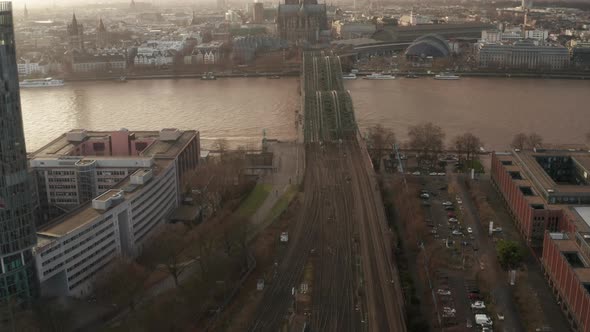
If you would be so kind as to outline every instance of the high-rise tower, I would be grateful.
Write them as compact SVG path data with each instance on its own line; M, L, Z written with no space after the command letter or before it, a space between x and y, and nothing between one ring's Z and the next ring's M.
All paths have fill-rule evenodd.
M34 227L34 207L31 178L27 170L27 159L21 111L18 74L16 60L13 21L11 2L0 1L0 264L0 302L7 299L26 300L34 295L36 287L31 249L36 242L36 235Z

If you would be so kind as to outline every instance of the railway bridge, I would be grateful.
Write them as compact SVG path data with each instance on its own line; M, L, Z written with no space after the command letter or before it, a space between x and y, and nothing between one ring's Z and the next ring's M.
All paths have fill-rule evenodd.
M369 156L357 128L351 96L344 88L339 57L321 52L304 53L301 90L304 119L303 133L306 157L303 206L296 221L289 226L289 243L277 263L276 272L265 290L249 331L292 331L295 321L302 320L310 331L342 331L401 332L406 331L403 297L397 269L393 263L392 250L392 235L387 225L381 196Z

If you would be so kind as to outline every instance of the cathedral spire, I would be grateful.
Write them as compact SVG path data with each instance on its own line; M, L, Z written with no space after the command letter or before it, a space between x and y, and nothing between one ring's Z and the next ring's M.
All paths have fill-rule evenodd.
M106 31L106 29L102 20L102 18L99 18L98 31L102 32Z

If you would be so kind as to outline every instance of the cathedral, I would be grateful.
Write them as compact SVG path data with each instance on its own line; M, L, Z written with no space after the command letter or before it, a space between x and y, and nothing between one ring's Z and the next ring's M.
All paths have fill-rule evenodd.
M96 32L96 48L105 48L109 46L109 43L108 32L105 27L103 22L102 19L99 19L99 23Z
M67 26L68 41L69 51L76 51L81 52L84 48L84 38L83 40L84 33L84 29L82 24L78 24L75 14L73 14L72 22L69 24Z
M278 10L277 27L280 38L295 43L304 41L313 44L318 43L321 31L329 29L327 19L326 4L318 4L317 0L285 0L285 4L280 4Z

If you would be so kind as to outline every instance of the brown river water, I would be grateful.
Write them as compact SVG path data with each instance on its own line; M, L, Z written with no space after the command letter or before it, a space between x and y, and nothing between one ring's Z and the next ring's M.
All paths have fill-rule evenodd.
M261 141L263 128L269 137L285 140L295 139L295 111L299 106L298 79L233 78L208 81L193 79L139 80L126 83L106 82L70 82L65 87L29 89L21 90L23 115L28 151L34 151L62 133L75 128L110 130L125 128L132 130L155 130L167 127L200 130L204 145L219 137L228 138L233 144L256 145ZM408 126L428 120L441 126L447 134L447 140L460 133L471 131L482 139L487 149L505 149L515 133L536 131L549 143L583 142L585 133L590 130L586 116L590 115L590 81L537 79L479 78L463 78L457 81L437 81L429 78L409 79L400 78L393 81L372 81L364 80L346 81L345 85L351 92L355 106L356 118L362 131L373 124L380 124L393 129L400 141L406 140Z

